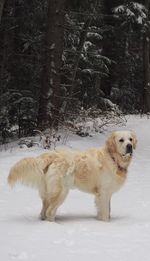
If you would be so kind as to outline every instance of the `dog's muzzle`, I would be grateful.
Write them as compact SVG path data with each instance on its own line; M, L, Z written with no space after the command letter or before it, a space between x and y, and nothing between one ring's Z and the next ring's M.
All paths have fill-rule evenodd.
M128 153L132 154L133 150L132 144L127 144L126 149L126 154L128 154Z

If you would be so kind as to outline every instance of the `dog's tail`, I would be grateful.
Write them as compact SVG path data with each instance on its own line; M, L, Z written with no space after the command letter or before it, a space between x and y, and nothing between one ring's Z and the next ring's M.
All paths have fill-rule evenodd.
M39 188L42 184L44 180L45 174L50 164L52 163L53 159L52 155L47 153L44 153L43 155L36 158L31 157L25 158L16 163L10 170L8 178L8 181L9 185L13 187L15 184L15 183L19 182L25 185L37 188Z

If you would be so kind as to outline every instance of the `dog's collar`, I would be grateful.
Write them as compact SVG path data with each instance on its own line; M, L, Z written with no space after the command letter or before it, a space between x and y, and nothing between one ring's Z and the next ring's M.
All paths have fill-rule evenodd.
M117 175L122 176L126 176L127 173L127 169L122 167L118 164L117 165L119 171L117 171Z
M112 153L109 153L113 161L117 166L117 173L116 174L122 177L124 177L127 173L127 168L125 168L119 165L118 162L116 162L115 158L110 154Z

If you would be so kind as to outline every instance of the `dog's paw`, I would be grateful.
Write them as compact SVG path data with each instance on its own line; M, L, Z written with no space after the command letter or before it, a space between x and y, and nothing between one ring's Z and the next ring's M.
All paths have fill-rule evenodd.
M47 219L46 218L45 215L40 215L40 219L43 220Z
M97 215L97 219L101 221L108 222L110 221L110 216L101 215Z
M41 220L45 220L46 218L45 211L42 210L40 214L40 218Z
M47 217L46 216L46 220L50 222L55 222L55 217L51 216Z

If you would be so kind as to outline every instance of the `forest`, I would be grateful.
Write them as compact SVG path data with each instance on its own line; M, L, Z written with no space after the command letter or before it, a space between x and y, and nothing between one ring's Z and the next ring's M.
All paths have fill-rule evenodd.
M150 43L149 39L150 33L150 0L137 1L119 0L73 0L33 0L0 0L0 143L5 143L9 138L33 135L34 130L43 131L48 128L59 129L63 127L70 128L75 128L75 123L78 119L95 118L105 115L112 118L117 116L129 114L145 114L150 112ZM80 129L76 128L76 132L82 134Z

